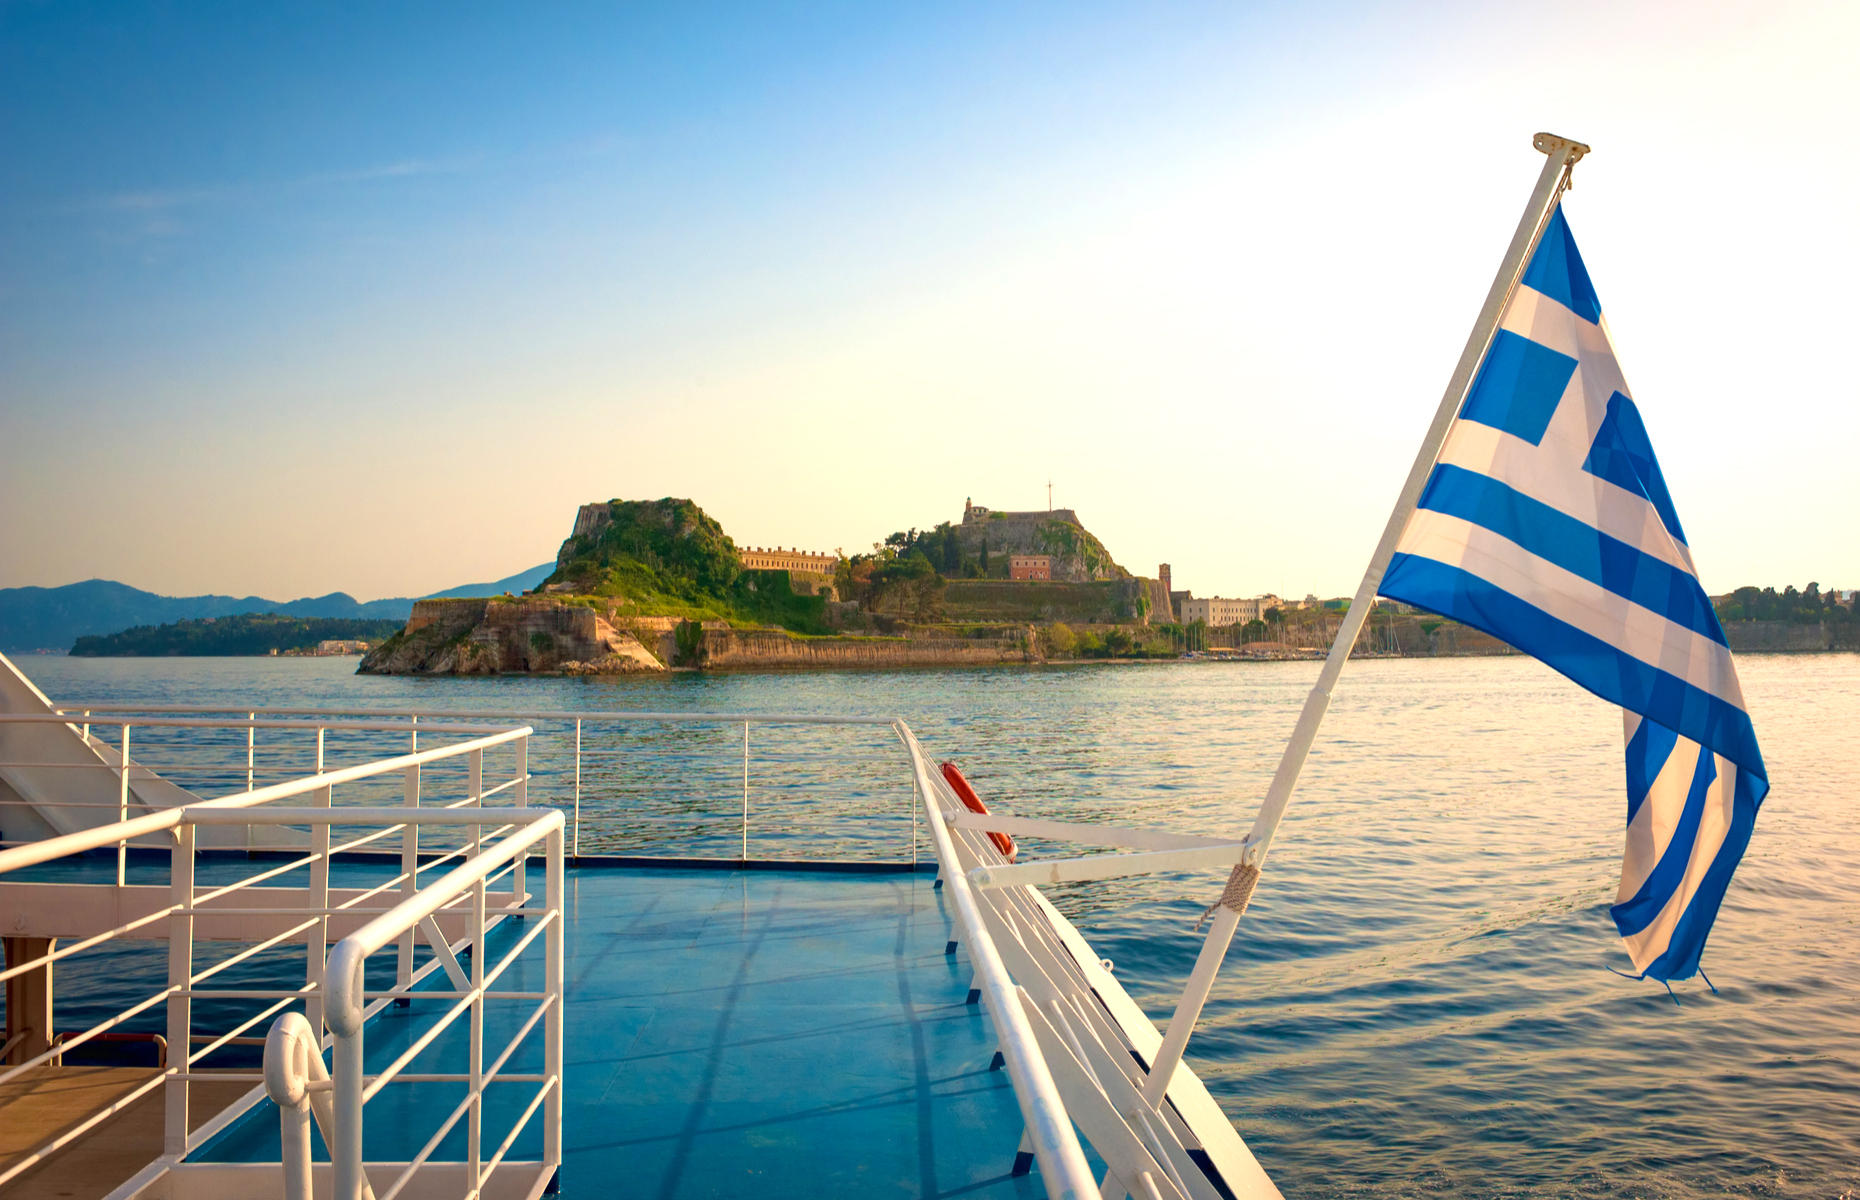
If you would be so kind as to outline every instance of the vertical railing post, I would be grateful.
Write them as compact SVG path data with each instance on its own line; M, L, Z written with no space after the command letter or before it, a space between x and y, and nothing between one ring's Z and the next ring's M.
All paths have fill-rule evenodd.
M742 847L741 856L745 863L748 859L748 841L750 802L749 747L749 724L746 720L743 724L743 802L742 825Z
M516 763L514 805L519 808L526 808L528 804L528 740L525 736L514 743ZM513 871L513 902L520 908L526 906L527 880L526 867L530 851L527 845L516 859Z
M409 821L402 829L401 864L402 879L399 888L403 901L411 898L417 890L418 858L418 824ZM412 980L415 928L411 926L400 937L397 968L397 987L404 990L410 988ZM405 768L403 806L417 810L420 803L421 767L417 764ZM411 1003L403 997L398 1003L405 1005Z
M247 732L247 751L246 774L247 792L253 791L255 786L255 725L248 725ZM256 722L256 712L248 713L248 720Z
M310 847L314 857L310 865L307 908L323 910L306 933L306 982L312 989L306 997L305 1008L316 1042L320 1046L325 1030L325 970L328 947L329 917L331 825L328 818L311 826ZM326 786L310 794L310 806L327 809L332 807L332 788ZM324 774L324 730L319 726L317 733L316 774Z
M130 788L129 777L131 726L126 720L122 727L119 769L119 824L128 820L128 801ZM127 839L120 839L117 844L116 884L119 888L126 885L126 859Z
M333 1090L334 1144L329 1147L332 1163L334 1200L363 1200L365 1177L363 1158L364 1025L351 1036L336 1036L334 1048Z
M483 751L479 749L470 752L468 756L468 796L471 807L483 808ZM480 852L482 844L482 824L467 825L468 848L466 858L476 858Z
M553 921L545 936L545 950L547 958L545 990L551 998L551 1007L545 1018L544 1075L554 1077L555 1083L545 1102L544 1151L545 1170L559 1170L562 1159L562 1143L565 1000L564 992L566 927L565 884L562 832L557 828L548 835L546 843L546 907Z
M481 1176L483 1101L483 1048L485 1001L482 993L484 985L486 910L486 884L481 876L473 883L472 906L471 984L474 991L469 1018L469 1085L471 1100L468 1116L468 1191L475 1191L483 1186Z
M165 1088L164 1155L181 1155L188 1149L189 1080L175 1076L188 1073L191 1047L191 999L192 961L195 825L183 824L175 828L176 841L171 853L170 903L181 909L169 919L169 986L171 990L166 1003L168 1045L171 1049Z
M575 767L572 853L578 860L579 854L579 824L582 784L582 720L578 717L575 722Z

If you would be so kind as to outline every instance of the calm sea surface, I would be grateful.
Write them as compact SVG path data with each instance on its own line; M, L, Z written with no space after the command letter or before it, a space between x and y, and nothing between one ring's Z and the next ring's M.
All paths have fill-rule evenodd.
M1364 661L1350 665L1189 1057L1288 1196L1860 1197L1860 656L1742 657L1739 669L1774 783L1704 959L1718 995L1697 978L1667 992L1608 972L1626 964L1606 912L1617 882L1624 813L1619 713L1529 660ZM26 657L18 664L57 700L477 708L849 712L904 716L932 754L959 759L985 797L1018 814L1123 822L1238 835L1246 829L1318 664L1184 664L938 672L688 676L648 681L383 679L352 676L355 660L87 660ZM583 792L583 850L734 853L741 822L741 730L670 731L588 769ZM840 853L909 853L908 789L884 739L842 734L848 757L832 768L829 735L756 729L754 855L845 837ZM1189 928L1225 876L1212 872L1077 885L1052 892L1151 1015L1165 1018L1199 945ZM561 754L538 745L539 794L572 795ZM852 836L857 814L878 833Z

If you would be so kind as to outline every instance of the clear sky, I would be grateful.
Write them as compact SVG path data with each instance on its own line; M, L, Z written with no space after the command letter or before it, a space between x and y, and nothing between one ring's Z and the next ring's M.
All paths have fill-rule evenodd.
M1593 144L1566 205L1709 590L1749 583L1859 587L1854 279L1860 275L1860 5L1834 4L1101 4L0 4L0 587L107 577L165 593L408 595L509 573L551 557L582 501L692 496L742 544L861 549L893 530L959 518L963 499L1009 509L1069 506L1136 572L1166 560L1199 595L1352 590L1540 167L1529 136L1543 128Z

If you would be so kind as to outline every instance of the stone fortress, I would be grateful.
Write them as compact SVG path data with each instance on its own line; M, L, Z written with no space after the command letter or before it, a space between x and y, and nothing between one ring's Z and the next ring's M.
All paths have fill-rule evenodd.
M1132 579L1131 573L1116 563L1101 542L1083 527L1074 509L1058 509L1027 511L994 510L973 504L972 498L965 500L962 522L955 527L963 554L979 558L985 546L990 556L1022 561L1019 580L1082 583Z

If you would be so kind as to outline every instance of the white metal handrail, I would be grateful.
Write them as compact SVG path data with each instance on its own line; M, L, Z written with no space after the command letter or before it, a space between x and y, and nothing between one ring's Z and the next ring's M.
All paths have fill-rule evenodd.
M106 714L200 714L247 713L250 725L263 713L278 718L377 720L387 722L381 727L410 736L416 749L420 732L456 730L458 722L499 721L553 722L573 726L573 782L571 795L558 801L569 815L569 850L571 857L580 858L584 763L621 753L587 749L583 743L583 726L604 724L741 726L743 731L742 795L739 840L740 857L748 859L752 825L749 729L752 725L890 727L896 718L858 715L736 712L679 712L624 710L487 709L481 710L434 709L416 706L386 707L223 705L156 705L108 702L72 702L51 705L51 712L74 722ZM918 848L914 801L907 853L900 861L916 862ZM249 788L256 772L251 745L248 741L245 774ZM629 822L654 819L629 813Z
M529 738L533 730L526 727L488 732L483 725L451 725L439 731L479 735L466 742L303 777L288 782L208 800L188 807L198 811L209 808L235 809L251 807L348 783L457 757L483 753L485 749ZM76 832L0 850L0 874L80 852L123 843L134 838L174 828L182 823L181 807L126 819L115 824ZM263 723L251 720L221 723L167 718L136 723L222 728L260 727ZM65 717L40 714L0 714L0 723L69 724ZM368 726L400 729L397 725L369 722ZM290 727L319 728L315 723L297 723Z
M1147 1041L1118 1033L1105 1013L1066 1010L1109 979L1078 975L1088 950L1060 949L1057 941L1078 936L1027 884L1232 864L1247 848L1236 839L967 813L931 768L908 725L886 718L762 713L374 710L357 723L418 739L419 732L486 732L483 721L512 720L573 722L576 795L567 844L578 834L582 757L603 757L581 743L585 723L743 726L742 856L749 855L751 725L889 726L905 750L912 795L912 861L918 818L925 819L956 927L951 940L967 947L975 972L974 997L985 999L1028 1131L1022 1148L1038 1161L1049 1194L1083 1196L1115 1185L1093 1181L1074 1122L1139 1195L1203 1197L1212 1186L1186 1154L1204 1143L1174 1110L1137 1094L1146 1081L1130 1073L1148 1059ZM403 854L420 826L471 824L473 838L442 861L465 858L440 881L415 890L415 876L438 865L405 861L397 879L349 901L346 911L371 917L330 955L323 989L203 989L186 980L174 997L239 995L274 1001L267 1015L308 995L334 1034L345 1117L337 1121L337 1196L363 1196L359 1111L383 1086L396 1081L460 1079L471 1084L467 1094L382 1199L395 1195L460 1120L469 1120L467 1140L474 1188L498 1168L519 1130L487 1156L480 1127L482 1087L495 1079L539 1084L519 1127L543 1105L560 1112L560 1063L537 1074L502 1074L515 1043L486 1070L479 1052L467 1074L410 1073L411 1064L447 1027L472 1013L477 1045L484 999L519 995L487 990L511 959L484 973L474 953L469 976L438 938L430 970L445 969L454 987L421 994L451 1002L443 1017L393 1063L372 1078L361 1072L362 1006L360 963L399 938L403 964L395 994L404 991L414 932L434 913L460 903L502 872L519 872L546 819L553 819L554 849L563 849L564 812L528 808L528 739L522 739L516 777L487 789L482 778L481 753L473 757L465 804L479 805L500 790L517 788L517 810L454 814L448 810L372 806L340 809L271 807L276 819L322 827L325 855L329 823L384 826L344 845L355 847L403 827ZM991 828L1037 837L1123 846L1139 853L1052 859L1010 866L990 851L982 832ZM359 710L335 708L252 709L242 725L261 727L259 712L306 719L301 725L325 725ZM115 712L126 721L150 720L151 706L66 705L51 720ZM227 825L250 819L221 802L186 807L190 825ZM559 986L537 994L519 1040L560 1009ZM540 936L560 937L558 909L545 904L513 955ZM1258 1168L1190 1072L1189 1082L1255 1173ZM358 905L398 883L402 902L384 911ZM314 921L329 917L329 906L312 904L274 916ZM300 795L345 779L336 771L294 782ZM207 706L161 706L166 713L239 711ZM417 794L419 767L405 765L410 796ZM1155 1029L1139 1012L1128 1028ZM1269 1182L1245 1195L1274 1194ZM549 1152L559 1163L559 1130ZM412 754L382 764L414 764ZM1172 1087L1168 1100L1187 1102ZM652 816L630 813L629 824ZM1084 1115L1068 1111L1076 1099Z
M893 725L909 756L948 893L953 896L962 933L991 1017L1048 1195L1053 1200L1094 1196L1098 1189L1063 1102L1016 993L1014 981L1003 964L963 872L919 743L903 721Z
M418 874L483 846L487 825L491 836L560 815L523 807L524 785L516 779L518 808L484 809L484 797L509 785L487 789L481 784L484 751L511 744L522 750L530 730L449 725L428 727L431 732L474 734L469 740L153 813L0 851L0 880L13 871L165 830L174 837L167 902L108 929L0 971L0 981L41 969L126 936L148 937L147 927L167 919L170 951L168 982L148 996L13 1067L0 1067L0 1083L54 1060L158 1005L167 1004L168 1045L184 1048L167 1068L0 1173L1 1186L158 1087L167 1086L165 1160L177 1161L248 1108L256 1092L190 1135L187 1118L187 1086L196 1080L222 1078L257 1083L256 1077L199 1071L194 1065L291 1003L303 1002L321 1021L321 979L330 917L354 911L368 899L396 887L413 896ZM194 888L194 830L203 824L305 825L322 828L321 845L280 865L211 889ZM333 904L328 879L329 857L398 830L403 833L403 871L393 879ZM293 989L211 989L198 986L220 972L293 938L306 941L307 985ZM192 967L195 917L246 916L279 918L283 925L223 961L198 971ZM191 1030L191 1001L196 997L272 999L276 1002L195 1050ZM312 872L309 911L271 907L248 909L213 903L305 866ZM420 768L462 756L469 764L468 795L442 809L420 809ZM397 773L406 779L406 808L332 808L335 786ZM472 838L466 846L426 865L417 863L417 829L433 823L466 826ZM377 1011L442 966L439 957L413 973L409 936L394 990L370 1008ZM516 876L514 906L522 907L522 854L499 843L496 876ZM335 825L385 826L361 837L331 846L327 829ZM64 717L10 713L0 719L63 723ZM275 801L310 796L313 807L287 807ZM202 721L197 725L225 727L234 723ZM491 924L508 914L500 907Z
M545 1105L543 1172L560 1168L564 934L561 908L564 885L564 820L559 810L527 810L519 830L341 941L331 952L325 977L326 1017L335 1036L333 1081L335 1129L331 1146L335 1200L361 1200L366 1177L363 1171L363 1111L366 1101L403 1068L461 1013L472 1013L471 1068L467 1097L384 1195L383 1200L395 1196L462 1115L468 1116L468 1195L478 1195L540 1103ZM367 958L469 892L477 925L470 980L453 977L462 995L425 1036L369 1083L364 1071L364 968ZM488 977L482 946L486 879L507 863L514 863L540 841L546 844L547 877L545 902L537 920ZM545 997L489 1073L482 1068L482 1041L486 987L538 934L547 934ZM540 1017L545 1021L543 1080L537 1094L488 1165L482 1162L482 1100L485 1087ZM448 973L462 973L448 955ZM478 814L452 813L459 821Z

